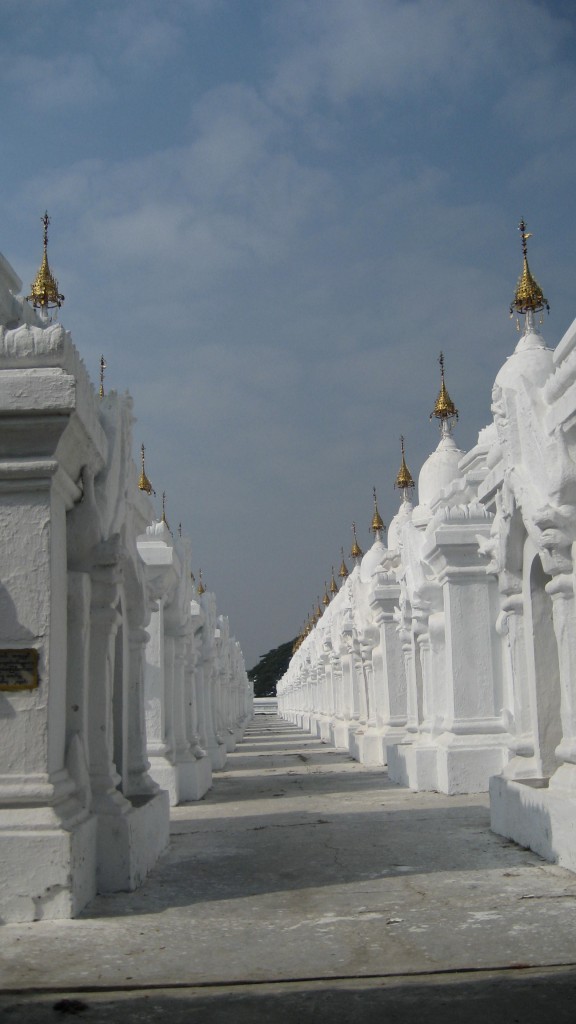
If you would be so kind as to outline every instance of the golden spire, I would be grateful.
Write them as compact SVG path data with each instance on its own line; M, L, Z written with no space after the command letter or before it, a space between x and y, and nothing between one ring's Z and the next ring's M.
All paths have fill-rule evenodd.
M341 546L341 553L342 559L340 568L338 574L340 578L344 579L348 577L349 573L345 561L344 550Z
M197 588L197 593L202 596L206 591L205 584L204 586L202 575L202 568L199 571L199 578Z
M317 605L316 609L317 621L322 617L323 611L322 606L321 608L320 598L318 594L317 601Z
M523 218L519 225L522 241L523 267L510 308L510 316L537 312L546 308L548 313L550 308L541 288L530 271L527 258L527 241L533 234L528 232Z
M325 583L325 589L324 594L322 599L322 603L324 607L328 607L330 603L330 598L328 592L328 588L326 582Z
M353 538L353 542L350 554L350 557L355 560L361 558L363 554L363 552L358 543L356 533L356 525L354 521L352 524Z
M35 308L39 308L43 311L56 308L60 308L64 300L64 296L58 292L58 284L50 269L47 256L48 236L48 227L50 220L47 211L41 219L44 226L43 241L43 255L41 264L35 279L31 286L31 293L27 298Z
M405 491L410 488L415 488L415 483L406 464L405 457L404 437L400 436L401 446L401 464L400 469L396 478L394 486Z
M334 597L338 592L338 586L335 577L334 568L332 565L332 572L330 586L330 592Z
M145 492L150 495L155 493L150 481L145 472L145 447L143 443L141 445L141 472L138 484L140 490Z
M448 393L445 385L444 366L444 357L442 352L440 352L439 361L441 372L441 386L440 391L430 418L435 417L444 422L450 420L458 420L458 411Z
M377 502L376 489L374 485L373 489L374 511L371 524L371 530L376 534L384 530L385 530L385 525L379 512Z
M161 522L165 524L168 530L171 532L166 516L166 510L165 512L166 504L166 493L164 490L162 493L162 509Z
M101 400L103 398L105 393L104 388L104 380L105 370L107 366L103 353L100 358L100 363L99 378L100 382L99 387L99 396Z

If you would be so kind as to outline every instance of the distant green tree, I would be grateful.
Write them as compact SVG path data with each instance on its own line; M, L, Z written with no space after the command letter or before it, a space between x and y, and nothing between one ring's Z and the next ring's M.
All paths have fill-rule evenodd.
M247 672L248 678L254 683L254 697L270 697L276 695L276 684L286 671L291 658L295 639L285 643L261 656L258 664Z

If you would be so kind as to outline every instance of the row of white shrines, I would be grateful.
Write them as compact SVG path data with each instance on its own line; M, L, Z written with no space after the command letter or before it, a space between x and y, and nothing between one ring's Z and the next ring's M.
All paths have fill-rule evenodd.
M576 533L576 320L554 351L546 347L535 320L547 302L528 268L524 233L524 266L512 308L525 318L525 329L516 348L498 373L492 392L493 422L480 431L477 444L467 453L458 450L450 430L456 411L443 385L435 411L442 423L441 442L420 471L417 506L413 507L407 486L385 543L377 529L375 542L301 641L277 690L280 715L370 765L388 764L389 779L417 790L457 794L489 791L493 830L576 872L576 606L574 581Z
M164 517L158 521L132 458L132 402L128 395L97 396L68 333L17 296L22 282L0 255L0 920L7 922L74 916L96 893L135 889L169 842L169 804L201 798L211 785L213 769L221 769L252 714L252 693L239 644L230 636L227 618L218 615L214 595L194 586L191 576L191 545L185 536L172 536Z

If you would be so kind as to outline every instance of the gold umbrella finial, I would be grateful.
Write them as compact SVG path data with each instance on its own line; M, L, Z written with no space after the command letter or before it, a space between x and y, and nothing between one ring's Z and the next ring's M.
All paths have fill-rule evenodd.
M331 568L331 573L330 592L333 597L338 593L338 586L335 578L334 565Z
M440 420L443 432L450 428L453 422L458 419L458 411L449 395L445 384L444 361L443 352L440 352L439 361L441 372L441 384L440 391L433 410L430 416L430 420L434 417Z
M377 504L377 497L376 488L374 485L373 490L374 511L371 524L371 530L374 534L378 534L386 529L384 522L379 512Z
M31 293L26 298L35 308L39 308L44 313L51 309L60 309L65 297L58 291L58 283L51 271L49 266L47 253L48 243L48 227L50 220L47 210L41 220L43 224L43 255L40 267L31 286Z
M401 446L401 465L394 484L395 488L403 490L404 494L404 499L408 500L407 490L415 487L415 483L405 461L405 453L404 438L401 434L400 438Z
M519 225L523 258L522 272L519 278L512 302L510 306L510 315L511 319L516 313L518 330L520 329L518 314L526 315L526 332L533 328L533 319L534 313L543 311L545 308L550 313L550 306L540 286L530 271L527 256L527 241L533 234L526 231L526 224L523 217Z
M202 569L199 569L199 577L197 589L197 593L200 595L204 594L207 591L203 582Z
M322 603L324 607L328 607L330 603L330 598L328 593L328 589L326 581L325 582L325 587L324 594L322 598Z
M100 358L99 369L99 396L101 400L105 396L104 384L105 370L107 369L107 365L103 353Z
M165 524L168 530L171 532L166 516L166 493L164 490L162 493L162 507L161 522Z
M141 445L141 472L138 484L140 490L145 492L150 495L156 493L154 490L145 470L145 447L143 442Z
M345 562L345 558L344 551L343 547L341 547L341 557L342 559L338 575L343 580L347 578L349 574L349 572Z
M353 538L353 542L350 554L350 557L356 561L363 556L363 552L358 543L356 533L356 525L354 521L352 524Z

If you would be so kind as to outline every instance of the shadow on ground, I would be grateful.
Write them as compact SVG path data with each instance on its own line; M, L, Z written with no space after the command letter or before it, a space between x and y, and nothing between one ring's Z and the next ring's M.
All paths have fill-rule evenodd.
M285 984L281 985L239 986L232 989L149 991L138 993L62 993L55 995L0 997L0 1020L6 1024L52 1024L74 1020L87 1024L114 1024L152 1024L163 1020L174 1024L295 1024L357 1024L381 1024L384 1020L392 1024L479 1024L558 1024L574 1024L576 1002L576 971L572 968L546 972L502 972L474 977L443 976L425 981L419 978Z

